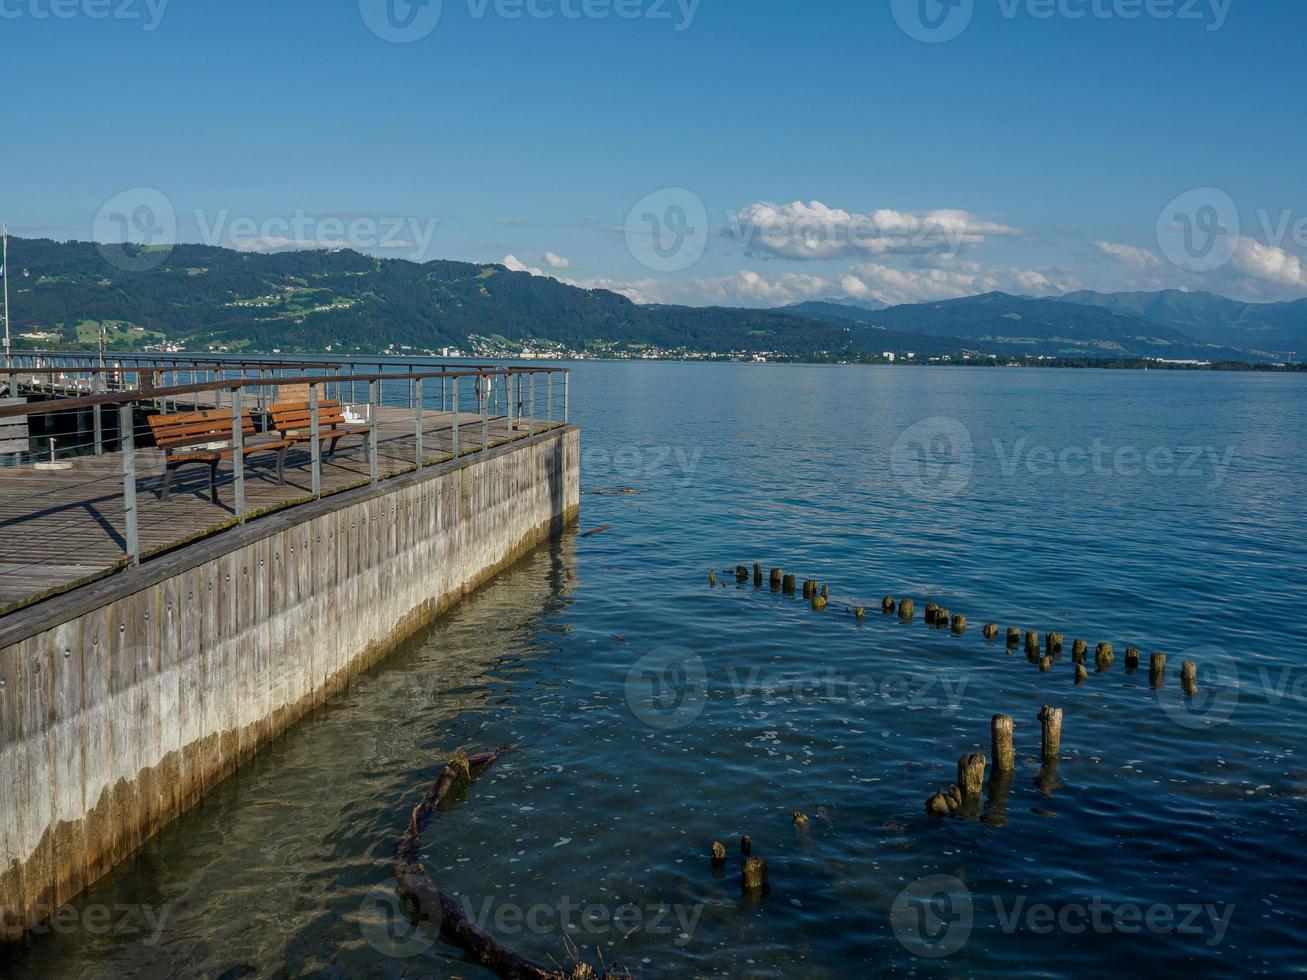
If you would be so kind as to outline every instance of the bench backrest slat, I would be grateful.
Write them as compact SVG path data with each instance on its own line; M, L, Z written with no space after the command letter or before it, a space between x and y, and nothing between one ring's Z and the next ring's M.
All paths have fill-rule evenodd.
M197 412L161 414L149 417L149 422L156 445L165 450L206 444L216 442L230 442L233 434L233 419L230 410L209 410ZM242 415L242 434L251 437L257 433L250 410L245 410Z
M306 402L274 404L270 409L274 426L280 432L309 430L312 424L312 414L311 405ZM318 405L319 427L323 431L340 426L349 424L344 415L342 403L337 400L322 400Z

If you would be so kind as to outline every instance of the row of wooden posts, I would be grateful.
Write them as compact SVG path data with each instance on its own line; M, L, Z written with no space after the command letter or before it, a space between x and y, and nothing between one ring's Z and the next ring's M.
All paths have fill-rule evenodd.
M1064 651L1064 635L1053 631L1042 635L1032 629L1023 632L1027 658L1047 673ZM738 583L747 582L752 577L755 587L761 587L766 577L773 588L791 596L798 591L798 578L779 567L772 567L767 577L760 562L751 566L738 565L734 573ZM927 624L939 629L950 628L954 635L963 635L967 629L967 617L947 610L932 602L924 609ZM829 586L809 578L802 583L802 594L815 612L826 610L830 597ZM1087 661L1088 641L1076 638L1072 645L1072 659L1076 685L1085 684L1088 679ZM915 618L915 605L912 599L896 600L892 595L882 599L882 612L888 616L897 612L901 621L910 622ZM1164 686L1167 658L1163 652L1150 655L1149 671L1151 688L1158 689ZM1197 693L1197 663L1187 659L1181 666L1181 685L1185 693L1191 696ZM1096 672L1104 673L1110 670L1116 657L1111 643L1098 643L1095 650ZM1125 650L1125 666L1127 674L1133 674L1140 667L1141 653L1135 646ZM1007 630L1007 647L1013 650L1022 644L1023 630L1010 626ZM1002 630L997 623L988 623L982 628L985 639L995 640ZM865 606L849 606L848 611L858 619L865 618ZM718 583L717 572L709 571L709 583L714 586Z

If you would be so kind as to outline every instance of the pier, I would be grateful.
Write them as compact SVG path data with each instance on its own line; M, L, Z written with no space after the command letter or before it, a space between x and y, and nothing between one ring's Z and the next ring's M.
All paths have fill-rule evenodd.
M320 363L241 366L240 376L196 380L153 372L150 386L114 391L101 380L82 390L38 393L9 377L11 399L0 407L0 425L28 424L27 452L9 453L0 475L0 939L16 939L112 868L303 715L487 578L575 519L579 508L579 430L569 422L566 370L408 365L402 369ZM156 444L162 420L197 411L229 429L192 447L165 449ZM189 452L219 459L212 486L210 465L183 458L165 492L168 464ZM48 451L31 430L56 433ZM195 363L173 372L216 370ZM279 448L245 455L263 443Z

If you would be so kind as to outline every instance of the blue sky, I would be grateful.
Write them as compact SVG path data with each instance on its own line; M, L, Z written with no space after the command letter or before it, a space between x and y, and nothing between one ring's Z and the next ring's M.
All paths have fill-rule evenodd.
M717 0L447 0L414 7L396 0L0 0L0 47L9 82L1 114L0 214L15 235L112 239L128 215L128 238L203 241L260 250L343 242L383 256L505 262L580 283L619 289L639 300L770 305L824 297L902 302L1001 289L1040 294L1079 288L1200 288L1256 300L1307 297L1307 186L1301 57L1307 5L1279 0L874 0L782 4Z

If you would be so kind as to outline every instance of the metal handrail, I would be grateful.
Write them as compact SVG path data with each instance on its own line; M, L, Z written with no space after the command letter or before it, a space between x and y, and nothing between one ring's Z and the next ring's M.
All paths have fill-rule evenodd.
M234 499L230 517L198 529L204 535L269 511L292 507L351 487L445 463L473 453L489 454L492 449L491 403L501 407L492 418L500 422L495 446L530 437L555 426L555 374L562 382L562 424L569 422L569 368L531 365L465 369L416 370L400 372L300 373L281 377L264 374L188 384L100 392L0 407L0 420L41 418L66 413L80 417L71 454L104 456L107 449L117 448L122 463L107 470L101 463L85 486L93 497L92 485L119 484L122 507L121 549L128 564L140 564L142 557L138 493L139 449L154 447L154 439L137 408L189 411L202 409L230 414L231 430L214 436L226 445L219 459L231 459ZM247 406L256 407L255 426L271 432L268 390L289 386L308 388L309 467L312 473L312 495L298 495L293 485L286 491L264 492L254 514L246 506L244 436ZM367 468L358 481L336 469L334 487L324 490L324 454L318 438L327 429L320 428L320 399L334 384L337 401L354 408L370 424L366 432L357 426L367 445ZM147 528L170 525L166 480L157 503L146 506ZM475 381L475 412L465 411L459 383L466 378ZM434 419L444 444L429 458L427 436ZM536 375L545 375L545 410L538 413ZM386 429L386 476L379 471L380 431ZM346 386L363 385L366 402L344 396ZM186 464L166 456L149 464L169 469ZM32 488L33 514L45 506L41 490ZM439 381L439 390L424 398L424 382ZM55 433L61 422L42 422L40 432ZM345 469L357 472L357 456L346 455ZM61 437L50 434L52 461ZM31 369L17 368L0 374L23 375ZM81 493L81 483L58 485ZM76 501L49 506L76 509ZM207 393L214 394L212 410L202 396ZM249 390L258 391L257 400L245 401ZM413 429L403 432L410 411ZM479 428L479 439L463 437ZM114 368L78 369L97 373ZM404 387L397 393L392 383L398 380ZM286 455L278 456L278 475Z

